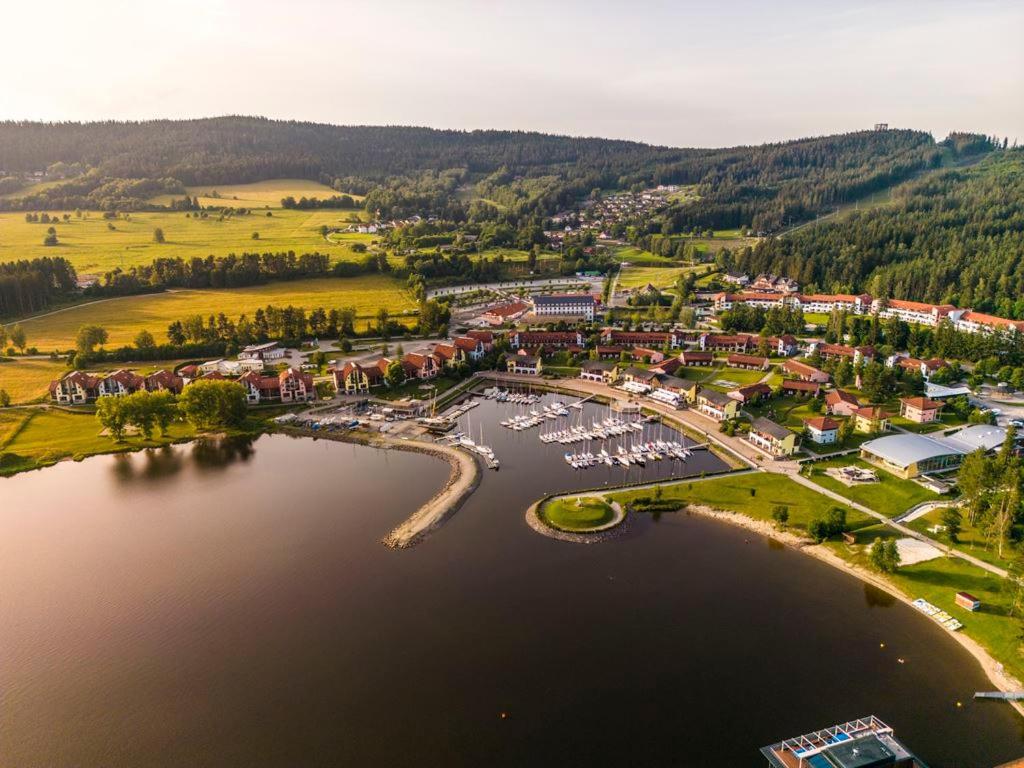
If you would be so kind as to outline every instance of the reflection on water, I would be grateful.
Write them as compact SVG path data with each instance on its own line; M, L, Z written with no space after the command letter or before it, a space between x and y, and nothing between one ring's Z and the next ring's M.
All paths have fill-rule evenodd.
M690 765L758 765L758 747L784 737L873 712L894 725L901 737L933 765L993 765L1021 754L1020 725L1008 707L976 707L970 694L986 684L976 664L934 623L886 595L791 549L756 545L755 534L692 514L637 515L627 534L597 546L576 546L538 536L522 520L526 506L548 491L593 486L641 471L574 470L535 437L498 428L500 409L483 404L470 413L503 462L443 527L411 551L388 551L379 538L444 484L448 466L422 455L280 436L198 443L74 463L0 480L0 646L3 672L0 762L14 766L405 766ZM694 474L721 468L717 458L699 451L684 468ZM681 471L657 461L649 473Z
M898 602L894 596L884 590L866 582L863 584L865 601L869 607L879 607L888 608L894 605Z
M254 438L249 436L202 437L190 443L186 447L170 445L136 452L112 455L111 473L118 483L125 486L139 483L156 484L172 480L188 467L205 472L212 472L225 469L236 463L250 461L254 452Z

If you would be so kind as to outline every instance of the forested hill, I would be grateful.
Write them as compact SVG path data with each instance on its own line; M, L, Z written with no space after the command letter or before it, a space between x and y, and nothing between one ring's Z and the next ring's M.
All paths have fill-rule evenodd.
M343 126L245 117L223 117L184 121L68 123L0 122L0 169L10 173L40 170L55 162L82 163L110 176L129 178L175 177L186 184L227 184L283 177L354 176L377 180L427 170L465 169L472 173L490 173L504 166L522 171L571 163L594 169L608 164L620 171L648 169L657 161L674 162L706 151L659 148L634 142L593 138L578 138L517 131L460 131L410 127Z
M769 232L902 180L939 162L942 154L929 134L911 130L865 131L758 146L717 149L687 149L652 146L636 142L509 131L457 131L407 127L338 126L247 117L226 117L184 121L69 123L0 122L0 192L16 187L20 177L58 165L78 171L76 178L24 197L2 200L4 207L31 210L50 208L139 208L156 194L184 194L185 185L241 183L273 178L300 177L324 182L343 192L377 192L369 202L384 215L437 214L454 220L468 214L468 204L455 193L473 184L504 200L504 215L513 219L548 215L597 188L611 190L662 183L693 185L697 199L673 208L657 225L665 235L697 227L712 228L750 227Z
M972 167L937 172L894 189L892 202L846 216L838 222L807 227L787 237L762 241L751 252L738 255L738 267L753 273L768 271L796 277L807 290L852 292L865 291L873 295L967 306L1009 318L1024 319L1024 149L1012 149L994 153Z

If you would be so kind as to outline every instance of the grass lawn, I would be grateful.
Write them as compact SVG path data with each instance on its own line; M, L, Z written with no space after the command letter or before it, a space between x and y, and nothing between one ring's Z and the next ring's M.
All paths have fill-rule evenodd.
M612 257L619 262L628 262L632 265L645 266L675 266L676 262L668 258L656 255L648 251L640 249L634 246L618 246L612 249Z
M29 420L0 453L0 475L52 464L64 458L80 459L94 454L125 451L145 447L158 446L174 440L186 439L195 435L193 428L183 421L170 426L168 438L156 437L150 442L138 437L130 437L120 444L101 434L102 428L91 409L74 412L57 409L36 409L28 413ZM15 409L10 412L16 414L19 410Z
M539 510L539 516L545 523L557 529L576 532L584 532L610 523L615 515L611 505L601 499L592 497L578 498L557 499L545 503Z
M649 283L660 289L672 287L679 276L697 268L691 267L642 267L630 266L622 269L617 286L620 289L628 289L645 286Z
M948 612L964 624L962 632L979 642L1017 678L1024 676L1024 660L1020 639L1020 619L1008 615L1009 596L1000 579L960 559L943 557L914 565L901 567L894 575L887 577L902 591L912 599L920 597ZM899 534L876 524L856 531L857 544L852 546L841 542L831 542L827 545L843 558L867 568L867 546L877 537L885 539ZM954 594L962 590L975 595L983 604L979 612L970 612L955 605Z
M386 307L393 315L414 310L415 303L401 281L385 275L363 275L349 278L315 278L233 289L175 290L156 294L124 297L75 306L47 316L21 321L29 343L43 351L72 349L78 329L84 324L98 324L109 332L109 348L129 344L141 329L149 330L159 342L165 341L168 323L195 314L209 316L223 311L234 321L244 312L251 318L256 309L272 304L281 307L289 305L311 309L321 306L326 309L348 307L355 308L360 318L372 319L379 307Z
M0 453L9 441L15 436L32 414L32 411L28 409L4 409L0 411Z
M456 377L440 376L426 381L417 379L407 381L401 385L393 388L381 387L373 391L373 396L381 399L394 401L408 398L413 399L425 399L434 397L434 386L438 396L450 389L463 380Z
M336 191L332 188L314 181L303 179L275 179L244 184L230 185L210 185L185 187L191 197L198 197L200 206L223 206L257 208L280 208L282 198L290 196L297 200L302 197L324 199L345 194L357 201L361 201L364 196ZM151 203L166 205L175 199L181 199L180 195L163 195L150 200Z
M999 559L994 546L989 547L983 533L978 528L970 526L965 514L962 523L963 530L958 534L956 543L951 542L944 529L940 532L934 532L929 529L935 526L942 526L942 508L930 512L906 524L910 527L933 538L953 546L984 561L1006 568L1016 554L1016 550L1008 549L1003 552L1007 556Z
M365 234L336 234L328 241L319 232L320 226L345 227L358 211L304 211L275 209L268 218L265 211L218 220L218 214L210 212L208 218L186 217L185 212L139 212L130 214L130 218L111 221L113 231L99 212L89 212L80 219L72 214L69 221L55 223L59 245L48 247L42 244L49 224L25 222L24 213L0 213L0 262L46 256L67 258L79 273L98 275L115 268L149 263L158 258L222 256L246 251L275 252L293 250L297 253L317 251L331 255L337 261L361 260L364 256L351 250L355 243L370 244L378 236ZM165 243L153 243L153 231L158 227L164 230ZM252 232L259 232L259 240L252 239Z
M812 518L839 504L781 475L761 472L699 481L685 481L664 485L662 499L678 500L681 507L687 504L705 505L717 509L744 514L754 519L771 522L771 511L777 505L786 505L789 509L789 526L804 529ZM624 504L633 498L652 495L652 491L647 489L610 494L607 498ZM870 523L872 519L862 513L847 509L847 521L850 526L856 528Z
M904 480L861 460L856 456L846 456L813 464L812 480L822 486L862 504L889 517L895 516L922 502L938 500L940 496L910 480ZM854 465L874 470L880 482L850 487L824 474L827 468L840 467Z
M723 367L714 368L703 380L711 388L721 391L727 391L736 387L756 383L766 376L767 371ZM730 382L732 386L717 385L717 381Z
M830 318L828 314L822 313L804 313L803 317L806 324L819 325L827 325Z
M30 402L47 396L49 381L59 378L68 370L63 360L53 361L47 359L21 358L0 358L0 389L6 390L15 405Z

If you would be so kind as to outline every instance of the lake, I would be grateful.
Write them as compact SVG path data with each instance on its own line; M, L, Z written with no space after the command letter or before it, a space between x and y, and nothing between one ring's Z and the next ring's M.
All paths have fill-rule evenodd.
M411 550L389 551L378 540L444 484L448 467L427 456L277 435L246 441L203 442L128 455L97 457L0 480L0 756L11 766L654 765L761 766L760 745L873 712L895 727L897 735L934 767L991 765L1024 754L1021 721L1006 705L972 702L973 691L990 688L974 660L930 620L858 580L748 531L684 513L638 518L625 536L590 547L540 537L523 522L525 508L546 492L604 484L614 469L573 470L562 459L566 446L541 444L533 432L512 432L496 425L510 407L487 401L462 419L498 453L502 470L486 472L478 490L441 529ZM682 469L658 461L644 472L696 474L722 466L716 456L698 451ZM602 413L589 404L584 418Z

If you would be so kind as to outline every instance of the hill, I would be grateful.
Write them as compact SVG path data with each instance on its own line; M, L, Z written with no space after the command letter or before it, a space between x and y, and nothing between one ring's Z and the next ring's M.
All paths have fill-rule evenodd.
M246 183L279 178L306 179L349 194L367 194L366 207L385 216L436 213L450 219L465 218L473 207L491 209L494 217L546 216L579 200L593 189L612 190L660 184L694 185L696 195L675 205L665 223L666 234L691 227L722 228L748 226L769 231L906 178L919 169L938 164L942 154L929 134L911 130L865 131L751 147L700 149L661 147L628 141L493 130L461 131L389 126L340 126L236 116L183 121L68 123L3 122L0 126L0 206L15 210L143 210L159 195L186 196L189 187ZM77 174L57 184L29 187L27 182ZM482 201L501 199L501 210ZM18 196L19 185L29 193Z

